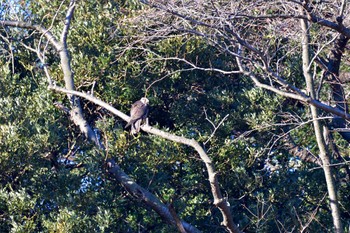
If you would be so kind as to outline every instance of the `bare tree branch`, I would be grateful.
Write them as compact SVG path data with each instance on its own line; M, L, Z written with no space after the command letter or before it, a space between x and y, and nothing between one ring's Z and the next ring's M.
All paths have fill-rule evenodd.
M214 136L219 127L222 125L229 115L230 114L225 115L225 117L217 124L219 125L216 125L208 118L207 113L205 107L203 110L205 115L205 119L213 126L213 130L211 134L208 138L203 144L206 145Z
M272 70L268 61L269 60L262 50L257 48L246 39L239 35L232 22L235 16L240 15L231 13L229 14L230 18L218 17L213 19L214 23L206 22L190 16L191 13L196 14L192 12L180 3L178 7L173 3L168 3L166 4L161 1L141 1L149 6L163 11L173 15L184 21L191 23L190 29L182 28L178 26L174 25L172 27L179 31L187 31L188 33L200 36L215 44L219 48L240 60L238 63L239 71L233 71L233 73L240 73L245 75L250 78L255 84L257 86L285 97L294 99L302 102L307 105L310 104L318 108L336 115L346 120L350 120L350 114L336 107L333 107L318 100L306 94L298 88L285 80L282 76ZM257 75L252 69L248 67L249 63L258 70L264 69L265 73ZM231 47L227 48L223 47L221 39L229 41ZM270 78L279 85L266 84L265 79ZM244 56L242 52L244 50L248 50L251 54L251 58ZM204 32L198 26L215 30L212 32ZM221 70L211 68L211 71L226 73ZM191 65L191 62L178 58L182 62ZM306 19L305 15L298 14L300 19ZM301 2L291 1L299 6ZM239 51L233 52L234 48ZM180 10L184 11L185 13L180 12ZM206 16L200 15L204 18Z
M172 21L168 25L180 32L184 32L204 38L208 43L215 46L219 51L232 56L236 60L239 72L250 78L256 86L273 92L281 96L297 100L310 107L314 126L315 134L326 179L335 231L342 232L342 228L339 213L339 208L330 166L329 156L322 132L322 124L319 120L319 109L341 117L345 122L350 120L350 116L345 108L334 107L319 100L317 96L314 81L316 74L312 75L311 69L316 68L315 61L324 61L323 68L327 66L324 58L318 58L324 55L337 37L334 32L341 33L343 38L350 39L350 29L346 17L349 13L345 1L341 1L330 3L324 3L328 8L317 2L292 0L282 1L259 1L252 3L241 2L187 1L140 0L144 3L154 9L154 13L161 12L168 14L177 19ZM291 40L298 43L301 35L302 39L302 46L298 47L296 54L303 53L303 73L307 87L306 93L291 82L286 81L292 77L284 77L283 73L279 73L278 64L274 63L276 51L271 52L271 40ZM271 23L280 18L288 19L286 28L290 34L294 33L293 37L288 37L280 30L271 29ZM309 39L309 23L330 33L323 35L321 31L318 35L323 40L320 44L315 36L316 46ZM158 17L154 17L166 24L168 20L160 13ZM318 50L310 61L311 53L310 44ZM320 79L319 84L320 90L325 79ZM302 29L296 25L300 18ZM295 153L295 147L291 147L290 151ZM287 73L292 67L286 67ZM268 35L266 40L264 31ZM321 160L315 160L317 164ZM272 30L275 30L273 35Z
M66 14L66 18L64 23L64 27L61 34L61 38L60 40L64 47L67 47L67 38L69 30L73 15L75 8L75 0L71 0L69 5L68 10Z
M3 27L7 26L17 28L22 28L35 30L43 34L47 39L55 48L57 51L61 51L63 48L63 46L56 38L51 32L42 26L37 24L32 24L28 22L17 21L13 21L1 20L0 23L1 26Z
M28 22L12 21L0 21L0 25L4 27L6 26L13 27L31 29L40 32L54 47L59 54L61 63L61 66L64 76L65 85L67 89L74 90L74 77L70 63L70 60L66 40L70 25L73 15L75 7L75 1L71 0L68 10L66 14L66 18L65 25L61 37L61 41L58 41L54 35L47 29L40 25L36 24L32 24ZM79 127L81 131L87 138L95 143L98 147L103 148L103 146L94 132L86 120L85 120L79 98L73 96L69 94L68 97L70 99L71 107L71 118L74 123ZM49 84L52 84L52 80L50 77L47 69L45 69Z
M225 226L228 231L234 233L239 233L240 231L233 221L232 215L230 209L230 205L227 200L227 198L222 195L219 185L217 174L211 160L205 151L196 140L178 136L172 134L155 128L148 125L144 125L140 127L144 131L168 140L189 146L196 150L199 155L201 159L205 164L208 175L209 182L211 187L211 191L214 199L214 205L219 208L222 214L223 218L222 226ZM90 95L76 91L69 90L55 86L49 86L49 90L50 89L68 94L79 96L88 100L106 109L121 118L128 123L130 117L126 115L113 107L102 101Z
M305 0L303 6L307 13L307 19L312 22L332 29L340 33L348 38L350 38L350 28L344 26L342 17L343 13L340 14L340 17L337 17L337 22L333 22L325 19L316 15L312 12L312 10L306 3L306 1ZM342 12L344 11L342 10L341 10ZM345 3L344 6L345 8Z
M286 140L284 140L284 145L286 148L293 156L298 157L302 160L306 162L309 162L314 163L320 166L322 165L322 163L320 159L316 156L313 155L310 151L295 144L293 140L289 134L286 135Z
M141 200L149 206L163 218L164 220L172 225L176 226L177 223L168 207L164 204L160 202L158 198L148 191L140 186L133 180L116 164L114 160L106 160L107 167L107 171L112 175L123 185L126 190L138 199ZM192 233L199 233L200 231L196 228L185 221L181 220L181 223L187 232Z
M328 195L330 200L330 204L335 232L339 233L343 232L342 222L341 222L339 205L337 195L335 183L330 165L331 163L329 156L328 150L322 130L322 123L317 120L313 121L313 122L316 139L320 153L320 158L322 161L322 165L324 172L326 180ZM314 81L309 68L310 66L310 52L309 47L310 43L309 38L310 37L308 25L306 20L301 20L301 27L303 32L302 37L302 50L303 70L304 76L306 81L307 89L311 97L315 98L316 94L315 92ZM313 120L314 119L318 118L318 112L316 106L310 105L311 112Z

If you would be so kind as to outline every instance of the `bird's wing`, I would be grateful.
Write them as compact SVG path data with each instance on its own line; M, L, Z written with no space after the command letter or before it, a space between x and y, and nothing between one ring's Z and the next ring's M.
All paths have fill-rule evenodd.
M130 112L130 119L128 123L125 127L125 128L131 125L135 122L140 119L144 119L145 117L148 113L148 106L144 104L139 100L140 101L137 101L133 104L132 104Z
M138 119L143 118L146 113L147 115L148 110L148 106L144 104L140 101L136 101L132 106L130 111L131 119L135 120Z

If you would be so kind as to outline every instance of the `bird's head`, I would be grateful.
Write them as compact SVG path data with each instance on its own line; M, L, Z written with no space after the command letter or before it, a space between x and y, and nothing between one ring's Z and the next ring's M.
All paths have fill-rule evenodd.
M142 97L140 101L144 104L147 105L149 104L149 101L146 97Z

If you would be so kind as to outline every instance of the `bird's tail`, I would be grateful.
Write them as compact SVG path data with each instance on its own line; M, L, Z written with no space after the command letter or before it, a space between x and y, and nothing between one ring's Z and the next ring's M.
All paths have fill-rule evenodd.
M133 124L135 121L136 120L130 120L124 128L126 128Z

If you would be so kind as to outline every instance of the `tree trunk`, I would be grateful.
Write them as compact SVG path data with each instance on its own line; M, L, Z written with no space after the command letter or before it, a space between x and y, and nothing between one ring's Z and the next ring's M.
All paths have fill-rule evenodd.
M322 166L325 176L332 215L334 227L334 231L338 233L342 233L343 229L340 217L340 214L335 185L335 181L333 177L331 168L330 164L330 160L325 140L323 136L321 123L318 119L318 110L315 106L311 105L310 106L315 134L319 150L319 155L322 162ZM314 99L316 95L312 76L310 72L310 66L309 35L309 31L307 21L302 19L301 21L302 35L302 53L303 69L304 77L306 81L308 94Z
M342 55L349 39L341 34L337 40L336 40L334 48L333 48L328 60L329 60L327 68L328 68L328 72L326 74L332 88L332 95L337 107L342 110L346 113L348 113L348 108L345 96L342 80L339 77L339 72ZM335 116L332 122L332 126L335 128L339 128L343 129L348 127L347 122L345 119ZM346 141L350 142L350 132L344 131L339 131L339 133Z

